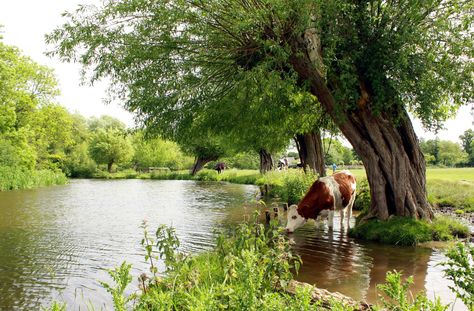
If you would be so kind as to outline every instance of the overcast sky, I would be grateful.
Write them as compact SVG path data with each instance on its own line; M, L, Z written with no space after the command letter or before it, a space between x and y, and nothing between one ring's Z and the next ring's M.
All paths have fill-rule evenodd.
M80 66L76 64L61 63L58 59L47 58L44 53L47 49L44 39L44 34L50 32L63 21L60 13L74 10L79 3L101 3L97 0L0 0L0 25L3 25L3 35L5 43L19 47L23 53L39 63L54 68L60 86L61 94L57 101L66 107L72 112L78 112L86 116L98 116L106 114L113 116L123 121L129 126L133 126L133 115L117 105L112 104L108 105L103 104L102 100L105 96L106 85L99 83L92 87L80 85ZM440 139L458 140L459 135L469 128L474 128L473 122L474 118L471 113L471 105L460 109L455 119L447 121L445 125L446 129L437 134ZM418 136L429 139L436 137L434 133L425 132L419 122L415 120L414 125Z

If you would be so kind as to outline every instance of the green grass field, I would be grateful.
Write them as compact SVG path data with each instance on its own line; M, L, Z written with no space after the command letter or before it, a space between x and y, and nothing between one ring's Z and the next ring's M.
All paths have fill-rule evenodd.
M453 181L463 181L474 182L474 168L427 168L427 181L438 179L438 180ZM365 169L354 169L350 171L358 178L365 178Z

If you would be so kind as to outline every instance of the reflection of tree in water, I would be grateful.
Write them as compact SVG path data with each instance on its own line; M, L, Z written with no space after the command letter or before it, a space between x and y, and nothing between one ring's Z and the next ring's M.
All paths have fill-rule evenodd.
M370 272L370 285L367 294L367 301L373 301L377 298L376 285L385 282L386 272L395 270L403 272L404 279L405 278L412 275L414 279L414 284L411 288L412 292L416 293L425 289L425 282L428 268L428 264L433 250L427 248L413 247L399 247L379 245L372 245L368 246L368 256L373 257L373 266Z

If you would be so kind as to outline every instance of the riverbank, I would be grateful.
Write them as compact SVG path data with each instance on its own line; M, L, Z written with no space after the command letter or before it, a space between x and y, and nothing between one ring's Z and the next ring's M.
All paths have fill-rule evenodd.
M39 187L55 185L66 184L68 180L66 176L62 172L58 171L46 170L27 170L15 168L7 167L0 167L0 191L14 190L25 189L30 189Z

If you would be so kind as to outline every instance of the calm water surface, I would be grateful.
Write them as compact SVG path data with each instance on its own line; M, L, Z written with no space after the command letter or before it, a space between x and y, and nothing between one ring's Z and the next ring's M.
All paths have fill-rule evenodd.
M115 267L125 260L133 265L132 273L136 276L147 269L140 243L143 234L140 225L146 219L152 232L160 223L174 226L181 240L182 250L189 252L196 252L213 247L214 230L241 221L245 215L251 215L255 207L251 202L255 200L256 187L223 183L207 183L184 181L119 180L114 181L94 180L73 180L69 185L21 191L0 192L0 310L32 310L47 305L54 299L67 302L69 309L85 310L88 304L109 309L112 301L97 281L109 279L104 269ZM387 271L397 269L414 276L416 290L427 290L429 296L438 295L446 302L453 302L454 296L448 288L449 283L442 278L442 271L437 264L445 259L441 252L417 248L399 248L360 243L348 238L346 233L341 231L336 217L334 230L307 225L292 235L296 251L302 256L303 264L298 279L360 299L372 300L376 297L375 284L383 282ZM463 306L457 304L453 310L466 310Z

